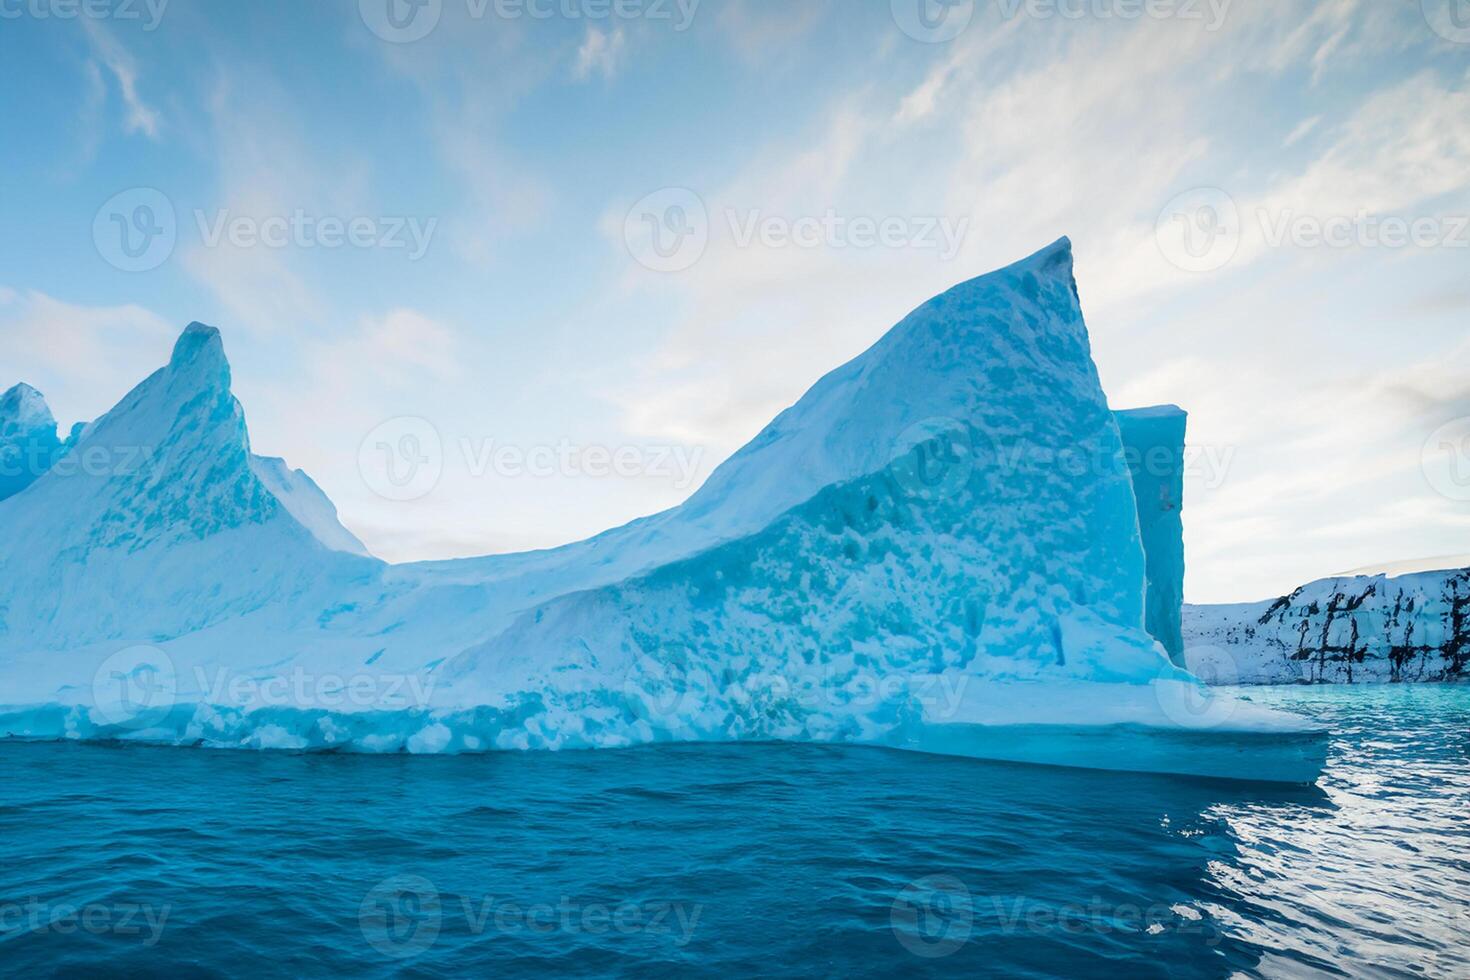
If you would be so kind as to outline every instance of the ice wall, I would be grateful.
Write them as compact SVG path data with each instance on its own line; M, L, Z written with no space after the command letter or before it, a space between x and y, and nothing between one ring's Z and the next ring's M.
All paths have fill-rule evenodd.
M1184 455L1187 413L1175 406L1170 405L1116 412L1137 501L1138 521L1146 556L1146 630L1164 646L1174 663L1184 664L1184 645L1181 626L1185 566L1182 521Z

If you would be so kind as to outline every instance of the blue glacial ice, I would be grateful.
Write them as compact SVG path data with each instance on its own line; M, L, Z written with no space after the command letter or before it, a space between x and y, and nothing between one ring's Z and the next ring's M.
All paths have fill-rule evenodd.
M1137 501L1140 530L1146 557L1146 630L1164 646L1174 663L1184 664L1184 644L1181 626L1185 572L1182 518L1187 413L1171 405L1116 412Z
M79 435L68 454L102 463L53 469L0 507L0 737L128 740L221 747L437 753L513 749L611 748L674 740L809 740L868 744L1023 761L1307 782L1321 766L1322 734L1298 718L1211 694L1146 632L1147 561L1134 482L1092 359L1066 239L1011 267L960 285L918 308L863 354L829 374L729 460L683 505L562 549L455 561L390 566L369 555L308 476L253 452L218 331L195 323L182 335L169 362Z
M57 435L57 425L42 393L24 383L16 385L0 395L0 500L4 500L24 490L50 468L62 447Z

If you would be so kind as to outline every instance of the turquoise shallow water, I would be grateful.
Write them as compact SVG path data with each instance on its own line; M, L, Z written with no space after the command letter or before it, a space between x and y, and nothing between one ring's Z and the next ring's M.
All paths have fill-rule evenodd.
M406 975L871 975L901 972L1015 976L1470 976L1470 687L1252 688L1249 697L1329 721L1335 732L1327 775L1312 789L1005 765L876 750L770 745L673 746L634 751L437 758L303 755L65 744L0 743L0 972L9 975Z

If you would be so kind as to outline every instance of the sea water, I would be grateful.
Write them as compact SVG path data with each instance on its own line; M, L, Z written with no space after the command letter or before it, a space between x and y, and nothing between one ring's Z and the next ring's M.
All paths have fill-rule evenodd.
M1470 976L1470 686L1248 688L1247 697L1327 721L1335 731L1327 772L1316 787L1301 788L989 763L884 750L765 744L669 746L623 751L383 757L12 742L0 744L0 974L245 976L344 973L367 976L848 975L911 973L1023 976Z

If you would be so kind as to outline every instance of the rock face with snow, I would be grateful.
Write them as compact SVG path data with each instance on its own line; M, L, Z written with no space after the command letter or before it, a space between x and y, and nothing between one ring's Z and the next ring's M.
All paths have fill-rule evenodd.
M1137 500L1139 525L1146 555L1146 628L1166 649L1174 663L1184 664L1184 645L1181 626L1185 569L1182 519L1184 460L1187 414L1175 405L1120 411L1116 413Z
M1092 359L1066 240L1018 264L962 285L920 307L865 353L827 376L721 467L686 504L569 547L528 554L392 567L368 556L312 481L282 462L253 455L217 331L192 324L168 364L82 433L70 453L107 461L102 469L53 470L0 506L0 699L0 735L131 739L221 746L428 751L619 746L675 739L781 738L860 742L1035 761L1231 774L1239 748L1212 758L1198 746L1201 734L1263 738L1283 749L1281 778L1311 778L1320 762L1317 736L1294 719L1244 707L1224 713L1145 631L1145 553L1132 477ZM1157 730L1166 752L1135 754L1109 749L1108 733ZM1087 753L1038 732L1094 725ZM343 690L395 691L395 695L343 701ZM1005 739L1019 725L1029 734L1022 753Z
M1393 576L1382 574L1336 577L1311 583L1280 599L1247 604L1186 607L1184 620L1189 668L1212 683L1365 683L1460 680L1470 675L1470 567Z
M24 490L49 469L61 448L57 433L57 424L41 393L23 382L16 385L0 396L0 500L4 500Z

